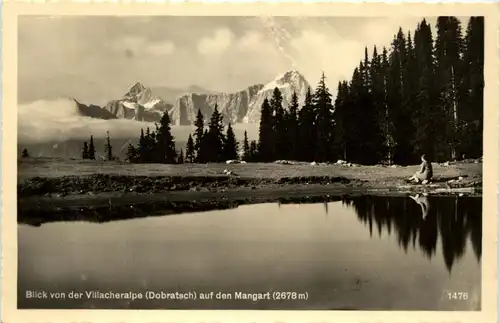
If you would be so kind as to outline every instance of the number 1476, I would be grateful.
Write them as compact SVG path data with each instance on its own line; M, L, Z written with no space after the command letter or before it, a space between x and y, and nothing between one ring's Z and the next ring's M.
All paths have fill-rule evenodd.
M466 292L452 292L454 293L449 292L447 293L448 299L453 300L467 300L468 298L468 293Z

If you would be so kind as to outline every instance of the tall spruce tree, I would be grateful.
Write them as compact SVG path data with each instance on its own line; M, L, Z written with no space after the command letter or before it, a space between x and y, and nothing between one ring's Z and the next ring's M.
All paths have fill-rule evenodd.
M360 64L360 70L361 82L358 88L357 99L356 104L358 105L356 108L360 117L358 121L362 130L361 134L361 139L358 143L358 147L360 151L357 162L364 164L373 164L377 163L381 160L383 151L382 146L383 141L378 121L378 106L374 96L374 82L377 78L376 70L379 66L373 66L373 57L371 61L368 56L368 50L365 46L365 54L364 59Z
M347 107L346 137L345 148L347 152L347 160L357 163L362 163L366 152L364 150L363 143L365 130L362 125L359 124L363 122L364 115L363 114L363 102L364 88L363 77L359 67L356 67L353 72L352 78L349 87L349 94L345 103Z
M128 144L126 156L126 160L130 162L131 163L138 163L140 158L138 149L131 144Z
M93 160L95 160L96 159L95 154L96 150L94 144L93 136L91 134L90 139L90 141L88 149L88 159Z
M395 128L394 121L391 117L389 99L389 85L391 82L389 81L390 75L389 55L386 47L383 47L381 58L381 70L384 92L383 106L383 110L379 114L379 126L381 130L383 138L384 146L383 150L384 154L383 161L390 164L394 163L394 152L396 144L395 137Z
M273 117L271 107L267 98L265 98L262 105L261 110L261 117L259 127L258 157L259 160L263 162L269 162L274 160L274 138Z
M147 141L144 132L144 131L141 127L141 131L138 146L139 162L141 163L145 163L147 162L146 158L148 146L147 148Z
M370 149L372 156L369 161L371 163L377 163L384 160L387 156L387 147L385 141L385 135L383 122L387 105L385 89L385 82L384 75L385 71L384 60L384 55L379 55L376 46L374 46L371 63L370 64L370 83L368 84L370 95L372 101L370 115L370 128L372 132L370 140Z
M334 129L333 118L333 113L332 96L326 84L326 79L324 73L323 73L313 96L313 103L314 109L317 113L316 120L316 132L317 130L316 139L315 160L319 162L331 161L334 157L333 152L333 133Z
M231 123L229 123L227 129L227 133L225 137L224 145L223 150L223 155L225 160L234 160L238 159L238 143L232 128Z
M201 138L200 147L197 157L199 156L202 157L195 162L199 163L205 163L210 162L211 150L210 137L209 139L208 129L205 129Z
M403 127L406 140L403 141L405 146L403 150L407 155L408 163L416 162L420 162L420 153L415 150L414 141L415 143L416 130L413 119L413 114L418 108L416 105L418 94L418 72L417 58L414 41L413 42L410 32L408 32L406 40L406 54L404 63L402 67L403 93L403 105L401 108L401 114L402 118L399 127ZM431 153L428 154L429 158L431 157Z
M462 150L467 157L476 158L482 156L483 150L483 102L484 80L484 17L471 17L468 22L464 43L463 67L462 76L462 83L460 91L460 109L459 113L462 120Z
M87 142L85 141L83 145L82 154L82 159L89 159L89 151Z
M259 154L258 143L254 140L252 140L250 144L249 162L254 162L259 161Z
M348 90L348 85L346 81L338 83L337 94L334 105L334 111L333 118L335 122L335 126L334 131L335 131L333 145L337 156L345 160L347 159L347 143L348 139L347 134L348 115L347 106Z
M181 148L178 155L177 160L177 164L184 164L185 161L184 157L184 153L182 149L183 148Z
M247 131L244 132L243 150L243 156L242 160L247 162L250 161L250 147L248 139Z
M216 103L213 113L212 113L208 127L207 150L208 157L208 161L215 162L219 162L223 161L224 157L224 143L225 139L223 131L224 127L222 114L218 111L218 107Z
M114 159L113 157L112 146L110 141L110 137L109 132L108 130L106 134L105 150L105 154L108 161L110 161Z
M406 107L404 105L404 68L407 57L406 46L407 45L404 34L401 27L391 45L391 52L389 56L388 98L388 117L389 121L394 127L391 136L394 140L393 158L395 163L400 164L408 164L412 162L412 158L413 148L411 144L412 135L408 126L411 121L411 117L407 115Z
M299 160L298 140L299 142L298 131L298 114L299 106L298 95L294 90L288 112L286 115L286 142L287 152L286 159Z
M414 142L414 148L416 153L424 153L432 160L437 158L438 152L443 150L442 142L443 134L445 130L444 117L436 103L436 95L438 91L435 81L435 69L433 53L433 44L431 27L424 18L415 31L415 47L417 71L416 76L417 77L415 109L412 115L416 131Z
M435 47L436 57L436 78L439 85L440 101L439 99L440 108L444 110L446 117L446 141L449 147L450 156L453 160L459 158L460 153L459 151L461 143L459 107L459 91L462 80L462 62L461 58L463 53L463 40L461 30L461 22L455 17L438 17L436 26L437 30L437 35Z
M302 108L299 112L298 121L298 131L299 135L298 148L301 153L298 159L302 161L313 161L315 156L315 147L314 143L316 142L316 117L313 104L312 97L311 89L308 87L306 94L304 104Z
M154 132L153 134L148 126L146 129L145 137L144 135L145 141L145 155L144 159L146 163L151 163L155 161L155 143Z
M206 157L202 155L204 150L201 146L203 140L204 130L204 117L200 109L198 109L195 122L194 124L196 128L195 131L194 136L195 140L194 147L196 158L195 156L195 160L198 164L199 163L205 162Z
M286 158L288 147L286 147L287 135L286 129L286 125L285 112L283 106L283 97L281 91L277 87L273 89L273 94L270 101L271 109L274 114L273 123L274 145L274 151L273 153L274 159L282 159Z
M175 142L174 138L171 133L170 120L169 116L167 111L165 111L159 123L156 130L154 146L155 160L160 163L175 164L177 161L177 154L175 146Z
M185 162L190 163L194 163L195 159L195 153L194 142L190 133L189 135L186 147L186 153Z

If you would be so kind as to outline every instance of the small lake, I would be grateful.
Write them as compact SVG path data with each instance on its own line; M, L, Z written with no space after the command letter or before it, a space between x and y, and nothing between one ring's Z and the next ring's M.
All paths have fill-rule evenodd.
M40 226L18 225L18 308L25 308L242 309L281 309L436 310L481 310L481 288L482 197L385 197L363 196L332 202L309 204L285 204L275 203L244 205L233 209L142 218L104 223L80 222L51 222ZM175 299L144 299L147 291L170 293L196 292L197 300ZM258 300L244 299L237 292L246 293L293 292L280 300ZM142 299L104 299L97 293L87 298L85 292L119 293L132 292L143 295ZM65 299L44 299L26 298L27 291L64 293ZM218 292L229 294L232 299L215 299ZM69 298L71 291L84 294L80 299ZM212 298L200 299L200 295L209 295L214 292Z

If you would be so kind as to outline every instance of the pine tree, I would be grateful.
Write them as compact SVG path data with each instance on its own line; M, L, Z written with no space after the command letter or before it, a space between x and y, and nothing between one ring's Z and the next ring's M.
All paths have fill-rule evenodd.
M273 94L270 101L271 110L274 114L273 123L274 147L272 156L275 157L272 159L282 159L286 158L288 147L286 147L286 142L287 138L286 127L285 112L283 106L283 97L281 91L277 87L273 89Z
M93 139L93 137L91 134L90 139L90 143L88 147L88 159L93 160L95 160L95 152L96 152Z
M203 156L203 150L201 146L202 140L203 142L204 128L204 117L200 109L199 108L194 125L196 127L194 135L195 140L194 147L196 158L195 156L195 160L198 164L199 163L205 162L205 156Z
M223 132L224 127L223 122L222 116L218 110L218 106L216 104L209 123L208 130L207 146L208 161L213 162L219 162L223 161L224 157L224 142L225 140Z
M482 156L483 150L483 101L484 79L484 17L471 17L468 23L464 43L465 48L463 57L462 84L459 91L460 95L459 114L461 116L462 130L462 149L464 153L468 157L476 158Z
M308 88L306 94L304 105L299 112L298 121L298 131L299 135L298 148L301 153L298 159L302 161L313 161L315 154L316 129L315 121L316 117L312 100L311 88Z
M28 152L27 148L24 148L22 151L22 158L28 158L30 156Z
M127 148L126 160L127 160L131 163L135 163L139 162L140 157L139 154L139 150L131 144L129 144Z
M107 131L107 134L105 146L105 154L108 161L114 160L113 159L112 146L110 142L110 138L109 131Z
M359 66L359 78L353 84L355 85L351 92L355 94L353 103L357 118L358 123L356 126L363 130L359 132L356 143L357 149L356 159L353 161L363 164L375 164L381 160L382 142L383 142L379 125L378 107L375 100L375 82L378 80L376 71L378 67L376 60L369 60L368 55L368 50L365 46L365 54L364 59Z
M389 85L393 83L389 82L390 75L389 55L386 47L383 47L381 59L381 80L383 83L383 107L379 114L379 127L381 130L384 144L383 153L383 160L391 165L394 161L394 151L396 146L395 135L395 128L394 121L390 112L391 106L389 102L389 92L390 88Z
M250 148L249 159L248 161L253 162L259 161L259 151L257 142L254 140L252 140L250 144Z
M206 163L211 161L210 158L211 150L209 134L207 129L205 129L203 133L200 145L199 156L203 156L201 160L196 162L200 163Z
M144 137L145 141L145 153L144 162L146 163L150 163L155 162L155 140L154 135L151 131L149 127L146 127L146 132Z
M156 130L154 146L155 158L157 162L171 164L175 164L177 160L177 154L175 146L175 142L174 138L171 133L170 120L168 113L165 111Z
M335 132L333 144L334 150L335 148L336 155L344 160L347 160L347 144L349 139L348 136L348 125L349 121L348 110L347 102L349 94L349 88L347 82L339 82L338 85L337 94L334 105L334 111L333 118L335 121L335 126L334 130Z
M247 162L250 161L250 147L248 139L247 131L245 131L244 134L243 151L243 156L242 160Z
M82 159L89 159L89 148L87 142L84 142L83 148L82 151Z
M345 136L346 140L345 141L346 159L352 162L358 163L362 163L366 152L364 150L365 131L363 121L364 115L363 111L364 87L362 74L360 71L360 67L356 67L353 72L352 78L349 87L348 95L345 101L346 109Z
M388 94L388 118L393 127L391 136L394 140L393 159L398 164L408 164L412 162L413 156L412 136L413 138L411 116L407 113L405 105L404 80L404 70L407 58L407 43L401 27L398 33L392 43L392 50L389 59Z
M384 124L383 122L387 105L385 89L385 80L384 76L385 70L384 54L379 55L375 45L370 66L370 78L371 82L368 86L372 102L370 114L370 130L372 131L370 141L370 152L373 158L368 162L373 163L377 163L383 160L387 157L387 149L385 141Z
M258 155L259 161L265 162L269 162L274 160L274 138L273 119L271 107L267 98L265 98L262 105L261 110L261 117L259 127Z
M223 151L224 159L227 160L234 160L238 159L238 143L236 140L235 135L232 128L231 123L229 123L227 129L227 133L225 138Z
M142 163L146 163L147 161L147 151L148 147L147 146L147 142L146 138L144 134L144 131L141 127L141 131L138 146L139 144L138 150L139 158L139 162Z
M433 44L431 27L425 19L419 24L415 33L415 47L417 72L415 76L417 77L415 109L412 115L416 131L414 141L414 145L416 153L425 153L431 160L435 159L438 152L447 149L442 144L443 134L445 130L444 117L436 102L437 85L435 83L435 70L433 52Z
M323 73L313 97L313 105L316 112L317 110L316 125L317 123L316 131L317 129L316 141L315 160L321 162L329 161L333 159L333 133L334 129L333 118L333 108L331 95L326 84L324 73Z
M436 26L437 30L437 36L435 48L437 65L436 68L436 77L440 86L439 90L440 96L439 104L444 111L446 116L446 141L450 149L450 157L456 160L459 156L460 137L459 128L460 121L459 110L459 90L462 79L461 70L462 72L462 63L461 58L463 51L463 42L460 21L455 17L438 17Z
M286 132L287 138L286 143L287 159L297 160L299 159L298 140L299 142L298 133L298 113L299 105L297 93L294 91L292 95L291 104L290 103L289 111L286 115Z
M191 134L189 134L189 135L186 147L186 155L185 162L189 163L193 163L195 160L195 152L194 143Z
M185 160L184 159L184 154L182 149L181 147L177 160L177 164L184 164Z

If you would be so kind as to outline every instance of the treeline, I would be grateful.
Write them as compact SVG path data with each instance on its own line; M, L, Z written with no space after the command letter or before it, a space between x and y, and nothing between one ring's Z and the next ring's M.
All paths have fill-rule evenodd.
M419 157L423 152L433 161L455 160L482 157L484 65L484 17L470 17L464 38L460 21L454 17L439 17L436 24L437 38L433 40L431 27L425 19L419 23L415 32L405 34L400 27L389 49L374 47L370 58L366 47L364 58L354 70L351 81L339 82L337 96L333 105L330 92L323 76L312 94L308 91L302 108L298 110L297 97L293 96L289 111L283 111L280 92L276 89L271 99L263 103L260 125L257 160L266 162L278 159L290 159L306 161L331 162L342 159L361 164L392 163L405 165L419 162Z
M436 24L437 36L433 41L431 26L424 18L413 35L404 33L401 28L396 35L389 50L383 47L380 52L375 46L370 59L365 47L365 58L354 71L351 82L339 82L334 115L335 124L334 139L337 155L357 163L373 163L384 160L400 164L416 162L419 154L426 153L433 161L480 157L482 153L484 67L484 17L470 17L464 38L460 21L454 17L439 17Z
M175 140L171 133L170 120L167 112L165 112L162 117L159 123L156 124L156 129L152 131L148 127L145 133L142 128L137 148L131 144L129 144L127 152L127 160L134 163L166 163L173 164L177 163L179 157L175 148Z
M249 162L270 162L281 159L302 161L333 162L341 159L360 164L394 163L403 165L418 163L420 154L424 153L433 161L482 157L484 65L484 17L470 17L464 37L461 23L456 17L439 17L436 24L437 36L434 41L430 24L424 18L418 25L414 33L406 33L400 28L389 48L374 48L370 56L366 47L364 58L354 70L351 80L339 82L337 89L337 96L334 102L323 75L314 90L308 89L303 103L299 104L298 95L294 93L288 109L284 109L283 96L277 87L270 98L262 103L258 141L249 141L246 132L241 151L230 123L225 128L222 116L216 105L206 128L203 114L199 110L194 125L196 130L189 137L184 153L175 149L175 142L170 130L170 120L166 112L155 130L141 131L138 146L129 145L127 157L133 163L205 163L239 159Z
M96 150L95 148L93 136L91 134L90 138L89 143L85 142L83 144L82 155L82 159L95 160L96 160ZM105 152L105 156L101 157L107 160L115 160L116 158L113 154L112 145L111 145L109 132L107 132L106 141L104 147Z
M239 145L237 141L231 125L229 123L226 130L223 122L223 118L216 105L214 110L208 123L208 129L205 129L205 122L203 114L199 110L195 122L196 129L193 135L190 134L186 145L185 152L181 149L177 151L175 145L175 139L171 133L170 120L168 113L164 113L160 121L153 132L148 127L145 132L141 130L138 146L129 145L127 153L127 158L130 162L137 163L165 163L169 164L184 163L196 163L219 162L230 160L235 160L239 158L238 149Z

